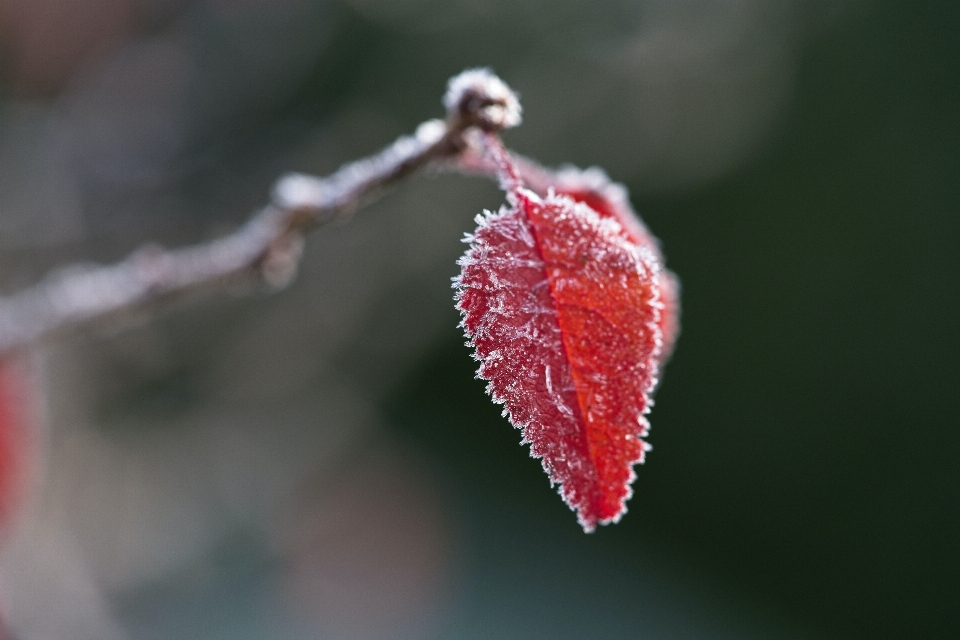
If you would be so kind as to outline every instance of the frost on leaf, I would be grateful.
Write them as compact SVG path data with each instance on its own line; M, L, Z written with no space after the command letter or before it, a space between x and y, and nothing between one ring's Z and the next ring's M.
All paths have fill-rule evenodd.
M649 427L645 414L649 411L664 347L663 290L674 296L673 279L665 273L657 244L634 215L635 229L612 210L600 212L588 206L589 198L559 192L565 184L548 185L542 197L522 186L528 178L494 142L490 150L497 154L510 206L478 218L478 229L469 239L470 247L460 262L462 273L456 280L458 307L463 315L462 325L480 363L478 376L489 381L488 392L500 403L544 468L586 531L621 518L630 495L634 464L642 461L649 446L643 441ZM543 185L529 181L538 191Z
M552 189L557 193L569 196L576 201L585 203L602 217L613 218L621 224L624 235L633 243L647 248L653 252L662 266L664 261L659 242L648 229L631 206L627 191L622 185L613 182L601 168L593 167L583 170L567 165L554 172L546 169L531 161L526 160L517 163L519 172L527 186L542 196ZM680 310L679 302L680 282L675 273L663 268L660 279L660 295L662 306L660 323L663 336L660 364L666 363L672 353L680 328L679 320Z

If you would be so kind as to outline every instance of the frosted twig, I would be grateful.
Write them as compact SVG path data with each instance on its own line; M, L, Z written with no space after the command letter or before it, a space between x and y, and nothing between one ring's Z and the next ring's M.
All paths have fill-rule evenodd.
M0 353L37 342L45 338L136 312L156 309L176 300L244 282L265 282L278 288L292 279L301 256L304 232L343 217L398 182L427 167L441 165L458 157L470 145L468 131L477 129L493 133L520 124L520 106L514 93L489 70L474 68L451 79L444 100L448 118L424 122L412 136L402 137L376 155L345 165L324 179L295 173L281 178L274 186L272 201L232 234L205 244L170 251L152 244L138 250L121 262L108 266L74 266L54 272L36 286L0 299Z

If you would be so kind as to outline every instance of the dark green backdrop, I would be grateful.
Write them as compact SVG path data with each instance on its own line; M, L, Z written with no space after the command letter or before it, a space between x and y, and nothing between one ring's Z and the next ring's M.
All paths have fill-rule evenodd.
M734 588L810 630L848 638L960 637L960 242L960 15L954 2L878 6L836 29L804 50L788 123L768 150L748 166L698 189L634 196L634 203L666 247L669 264L683 280L683 333L659 393L652 418L654 451L640 472L629 514L620 525L580 538L569 515L498 410L487 403L452 314L449 336L386 403L399 431L428 449L452 478L480 503L490 502L571 531L570 550L593 548L642 566L639 547L654 547L712 581L718 591Z

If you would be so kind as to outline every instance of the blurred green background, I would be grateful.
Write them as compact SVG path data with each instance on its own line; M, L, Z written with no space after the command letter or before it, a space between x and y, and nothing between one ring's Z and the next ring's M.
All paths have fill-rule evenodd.
M109 434L129 415L180 415L199 397L215 396L224 372L204 378L236 325L285 326L289 316L292 336L313 336L322 370L359 395L381 426L358 442L388 442L416 462L440 497L453 556L443 613L431 631L323 631L301 637L588 638L790 637L855 639L960 637L960 164L960 5L950 1L647 2L366 0L292 3L297 11L286 18L256 2L183 2L138 2L113 43L190 42L189 81L169 89L179 66L166 67L114 111L135 115L102 122L96 66L29 66L29 38L7 39L4 122L30 120L24 113L82 114L53 158L31 193L10 169L2 182L5 281L10 291L53 265L78 258L114 259L153 237L174 244L216 235L265 199L271 181L284 170L329 171L440 114L438 99L447 78L469 66L491 66L522 95L526 122L505 137L509 146L549 164L601 165L624 184L683 284L683 332L656 396L650 453L623 521L586 537L477 379L450 297L459 239L480 207L496 208L502 198L492 186L446 177L403 187L345 227L317 233L324 255L357 255L346 271L381 288L335 281L338 266L308 267L290 292L249 302L227 301L167 318L176 365L133 368L146 381L109 394L94 430ZM180 570L97 580L129 637L286 637L252 613L265 600L260 588L288 566L267 537L243 531L210 542L203 577ZM364 314L331 319L328 327L357 326L334 347L323 346L325 328L293 301L311 297L327 314L363 305ZM0 130L9 168L32 156L39 124ZM72 205L76 216L40 240L32 214ZM77 191L50 196L49 173L70 175ZM97 354L123 351L100 335L90 339ZM373 291L362 305L351 297L354 285ZM93 523L78 536L96 538Z
M635 206L662 241L670 265L683 281L683 335L663 382L652 417L654 450L639 473L629 515L619 524L569 544L598 550L639 566L647 544L663 550L716 585L729 585L810 630L841 638L944 638L960 636L960 392L960 34L956 3L874 5L803 48L787 117L769 146L743 166L690 189L632 190ZM486 406L459 336L452 332L389 404L403 432L430 449L477 499L495 502L570 530L570 514L544 486L537 464L525 459L495 408Z

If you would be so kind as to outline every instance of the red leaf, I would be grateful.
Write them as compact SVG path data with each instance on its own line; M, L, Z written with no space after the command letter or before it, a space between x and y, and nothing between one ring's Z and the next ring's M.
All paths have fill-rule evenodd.
M666 279L652 235L647 242L608 211L606 216L566 195L550 193L544 199L522 187L519 171L496 143L492 143L511 206L483 216L461 263L457 297L465 331L481 363L478 376L489 381L488 391L531 445L531 455L540 459L552 483L559 483L562 498L575 510L585 531L620 519L631 494L634 464L643 461L649 424L646 419L657 378L664 338L661 294L674 281Z

